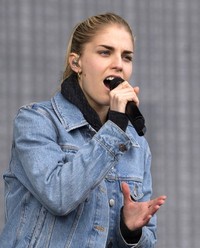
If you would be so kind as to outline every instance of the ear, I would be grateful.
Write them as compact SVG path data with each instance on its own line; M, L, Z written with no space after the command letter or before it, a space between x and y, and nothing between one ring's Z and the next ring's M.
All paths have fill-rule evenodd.
M69 58L69 63L72 70L77 73L80 71L79 59L79 55L75 53L70 53Z

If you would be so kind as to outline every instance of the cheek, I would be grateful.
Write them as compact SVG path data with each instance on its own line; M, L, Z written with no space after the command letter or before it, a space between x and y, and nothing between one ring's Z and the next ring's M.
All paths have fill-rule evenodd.
M129 66L125 72L127 78L130 79L133 72L133 67L131 64L130 68Z
M98 76L104 71L103 64L104 63L100 63L97 61L93 62L91 61L86 64L85 64L83 69L82 70L83 75L85 79L92 79L90 80L98 79Z
M83 73L85 77L89 77L97 71L97 62L95 63L92 61L88 59L86 60L85 61L82 68L82 73Z

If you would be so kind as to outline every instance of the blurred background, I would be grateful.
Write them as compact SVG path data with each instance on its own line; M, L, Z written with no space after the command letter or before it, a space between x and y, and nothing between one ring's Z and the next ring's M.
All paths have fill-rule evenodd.
M50 99L59 86L64 63L66 47L71 30L77 22L81 21L87 17L98 13L110 11L115 12L125 18L131 26L136 37L136 50L132 83L140 86L140 108L146 119L148 130L146 136L153 154L152 169L154 196L164 194L168 196L167 202L160 210L158 214L158 242L157 247L162 248L170 247L175 248L199 248L200 198L199 190L200 184L200 125L200 96L200 0L194 0L102 0L98 1L90 0L0 0L0 106L1 110L0 121L0 232L4 224L4 203L3 199L4 189L2 176L9 163L13 120L20 106L30 102Z

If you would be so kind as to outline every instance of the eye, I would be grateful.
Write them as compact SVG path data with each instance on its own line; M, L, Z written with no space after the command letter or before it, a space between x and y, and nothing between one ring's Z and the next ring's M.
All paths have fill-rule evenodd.
M110 55L110 51L108 50L103 50L99 51L99 54L103 56L109 56Z
M123 57L124 61L128 62L132 62L133 60L133 56L129 55L124 55Z

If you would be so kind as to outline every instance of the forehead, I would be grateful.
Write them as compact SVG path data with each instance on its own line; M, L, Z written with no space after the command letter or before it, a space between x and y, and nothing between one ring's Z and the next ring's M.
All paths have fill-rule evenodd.
M90 42L91 43L92 43L95 45L101 45L105 43L106 44L113 46L117 46L122 45L127 48L129 49L133 49L134 45L133 42L133 38L129 31L123 26L122 25L112 24L113 25L108 25L98 30L93 37Z

